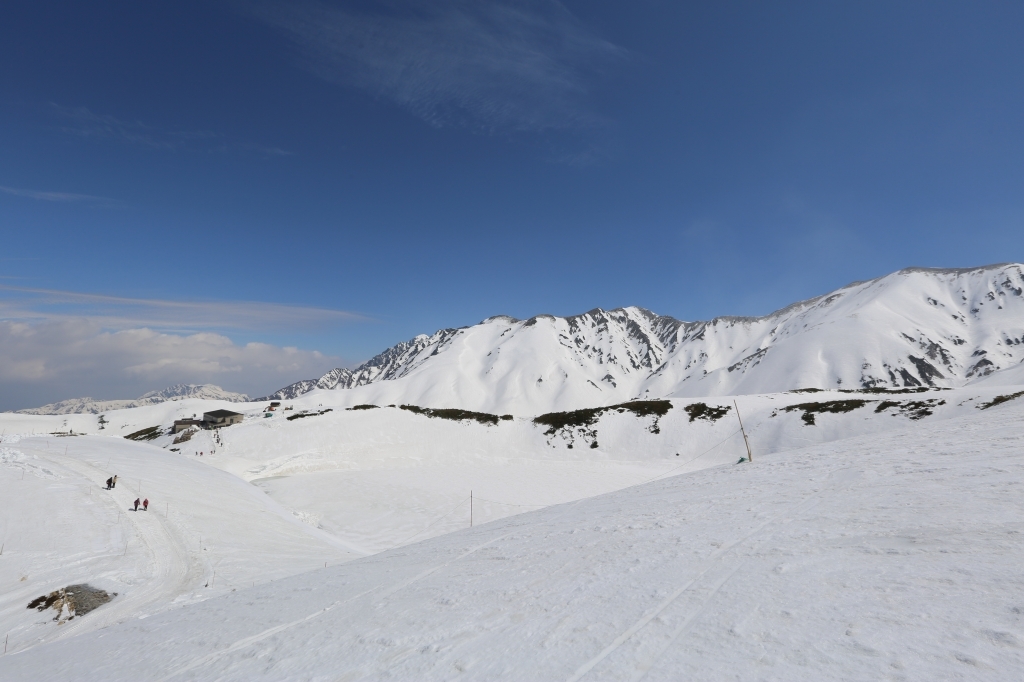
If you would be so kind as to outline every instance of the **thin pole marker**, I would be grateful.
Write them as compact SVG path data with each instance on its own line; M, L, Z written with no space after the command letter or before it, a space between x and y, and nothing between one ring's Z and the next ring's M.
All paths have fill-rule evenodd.
M738 407L738 405L734 399L734 405L736 409L737 417L739 421L741 431L744 441L746 447L747 455L748 462L752 462L752 456L748 438L744 428Z

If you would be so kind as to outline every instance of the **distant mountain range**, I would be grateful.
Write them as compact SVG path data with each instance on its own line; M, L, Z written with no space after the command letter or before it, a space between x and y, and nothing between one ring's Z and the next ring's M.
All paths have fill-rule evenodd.
M233 402L246 402L250 400L247 395L226 391L218 386L210 384L195 385L191 384L178 384L159 391L153 391L133 400L97 400L87 397L66 400L34 408L17 411L24 414L53 415L87 413L98 414L114 410L157 404L162 402L189 399L223 400Z
M443 330L398 344L354 369L337 368L317 379L299 381L257 400L287 400L317 389L350 391L352 403L399 403L525 414L611 404L639 398L716 396L787 391L800 388L897 388L919 386L956 387L1024 361L1024 275L1020 264L1003 264L969 269L908 268L874 280L854 283L825 295L796 303L763 317L720 317L707 321L685 322L633 306L609 311L597 309L571 317L540 315L524 321L501 315L469 327Z

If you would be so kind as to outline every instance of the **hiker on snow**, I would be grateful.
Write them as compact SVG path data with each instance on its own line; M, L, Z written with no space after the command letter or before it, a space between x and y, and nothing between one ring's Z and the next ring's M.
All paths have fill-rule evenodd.
M108 477L106 481L106 489L109 490L112 488L113 484L113 479L112 477Z
M118 476L114 475L111 480L111 488L116 488L116 484Z
M149 502L147 497L143 502L143 507L144 511L148 511L148 506Z
M140 501L137 497L136 500L134 502L134 511L138 512L137 511L140 503Z

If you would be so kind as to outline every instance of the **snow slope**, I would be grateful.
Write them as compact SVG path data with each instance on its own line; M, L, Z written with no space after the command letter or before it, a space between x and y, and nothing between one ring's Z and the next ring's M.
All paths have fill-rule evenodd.
M1022 400L1014 400L982 410L965 393L941 406L950 413L914 420L877 413L900 428L759 456L751 464L719 466L517 516L343 564L268 583L148 617L0 657L0 679L184 680L189 679L549 679L574 680L783 679L1016 679L1024 667L1024 543ZM876 408L862 406L844 414L818 413L812 427L793 410L760 420L784 431L791 418L805 432L869 422Z
M266 399L290 399L313 390L344 390L347 405L402 403L500 413L528 414L618 403L637 398L688 397L772 393L807 387L838 388L929 386L956 387L994 371L1018 365L1024 360L1024 272L1018 263L963 270L906 269L872 281L855 283L824 296L800 302L761 318L721 317L705 322L684 322L633 307L609 311L598 309L573 317L538 316L525 321L499 316L464 329L446 329L401 343L353 370L337 368L318 380L306 380L280 390Z
M167 401L187 399L223 400L231 402L246 402L250 398L244 394L226 391L218 386L210 384L195 385L191 384L178 384L159 391L148 392L136 400L96 400L90 397L77 398L61 401L36 408L31 408L17 411L23 414L56 415L85 413L98 414L105 412L161 403Z
M12 436L7 428L0 449L0 530L4 547L0 567L0 630L10 637L12 651L36 643L90 631L129 618L137 618L226 591L364 555L365 551L304 523L254 487L218 469L147 444L100 436ZM83 617L58 627L48 615L25 610L28 600L81 581L119 594L113 602ZM152 501L148 513L129 510L137 496ZM114 473L120 474L116 489L107 492L103 482Z

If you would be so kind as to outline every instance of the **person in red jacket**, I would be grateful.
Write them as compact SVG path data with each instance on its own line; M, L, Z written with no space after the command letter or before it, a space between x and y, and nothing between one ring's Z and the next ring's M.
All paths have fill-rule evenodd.
M136 500L134 502L134 511L137 511L140 503L140 501L137 497Z
M149 502L147 497L142 503L144 511L148 511L148 504Z

